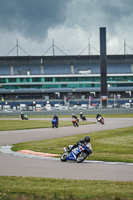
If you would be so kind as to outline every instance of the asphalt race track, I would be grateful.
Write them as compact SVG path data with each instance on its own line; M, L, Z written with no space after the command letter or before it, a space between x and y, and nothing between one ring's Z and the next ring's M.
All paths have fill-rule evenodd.
M60 161L60 159L54 158L37 157L23 156L8 154L0 152L0 176L4 175L7 176L25 176L40 177L57 178L76 179L99 180L126 181L133 181L133 164L119 163L92 162L83 161L83 163L79 163L67 161L66 163ZM104 126L99 123L88 125L81 126L73 128L73 126L69 127L60 127L57 129L48 128L42 129L17 130L15 131L0 131L0 147L7 145L11 145L16 143L32 141L61 137L86 133L99 131L104 130L114 129L124 127L133 126L133 118L120 118L122 119L116 118L106 118ZM88 121L97 121L93 118L88 118Z

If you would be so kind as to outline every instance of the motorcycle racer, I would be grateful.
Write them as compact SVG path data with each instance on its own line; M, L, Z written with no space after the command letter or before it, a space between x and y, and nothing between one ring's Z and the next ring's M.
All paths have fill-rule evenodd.
M98 115L97 113L96 118L98 122L99 118L103 117L99 114Z
M72 116L72 120L74 118L75 120L76 118L79 123L79 120L77 116L73 113Z
M89 144L90 142L90 137L89 136L85 136L85 138L84 139L80 139L77 143L72 146L70 150L69 148L67 151L69 153L74 149L78 147L79 145L83 146ZM91 151L90 153L92 153Z
M80 114L80 119L84 120L82 121L86 120L87 122L87 120L85 116L81 111Z
M99 114L96 115L97 122L101 122L99 123L104 124L104 118Z
M59 120L57 115L54 115L53 119L55 119L57 123L57 128L58 126L58 122Z

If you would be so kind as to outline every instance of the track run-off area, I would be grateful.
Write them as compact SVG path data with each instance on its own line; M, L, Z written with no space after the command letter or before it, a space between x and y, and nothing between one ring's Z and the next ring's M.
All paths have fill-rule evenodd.
M105 130L109 130L114 129L133 126L133 118L105 118L105 122L104 126L99 123L86 125L82 125L77 128L72 126L66 127L60 127L56 129L49 128L33 129L24 130L6 131L0 131L0 176L14 176L35 177L58 178L72 179L97 180L101 180L124 181L133 181L133 163L123 163L95 161L87 160L82 163L78 163L69 161L65 162L61 162L59 158L44 157L42 156L27 155L19 153L11 152L10 148L13 144L17 143L34 141L62 137L80 134L85 134L89 135L89 133ZM88 118L87 120L91 122L96 122L96 118ZM71 120L69 117L63 120ZM40 120L49 120L44 118ZM38 120L34 118L33 120Z

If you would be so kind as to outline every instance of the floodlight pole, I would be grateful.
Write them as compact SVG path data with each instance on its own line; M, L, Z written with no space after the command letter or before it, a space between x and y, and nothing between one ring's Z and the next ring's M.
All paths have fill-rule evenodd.
M100 65L101 81L101 102L102 108L107 108L107 64L106 60L107 62L106 55L106 29L107 28L103 27L101 28L100 29Z

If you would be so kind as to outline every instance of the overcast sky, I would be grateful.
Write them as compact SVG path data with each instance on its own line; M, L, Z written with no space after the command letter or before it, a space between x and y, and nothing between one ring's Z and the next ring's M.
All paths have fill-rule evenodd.
M70 55L86 55L88 54L95 55L99 54L99 27L106 27L107 54L124 54L124 39L126 44L125 49L127 54L133 54L133 0L63 0L0 0L0 56L11 55L17 55L17 50L16 46L18 41L19 48L18 55L27 55L26 52L30 55L53 55L53 49L56 56L65 54Z

